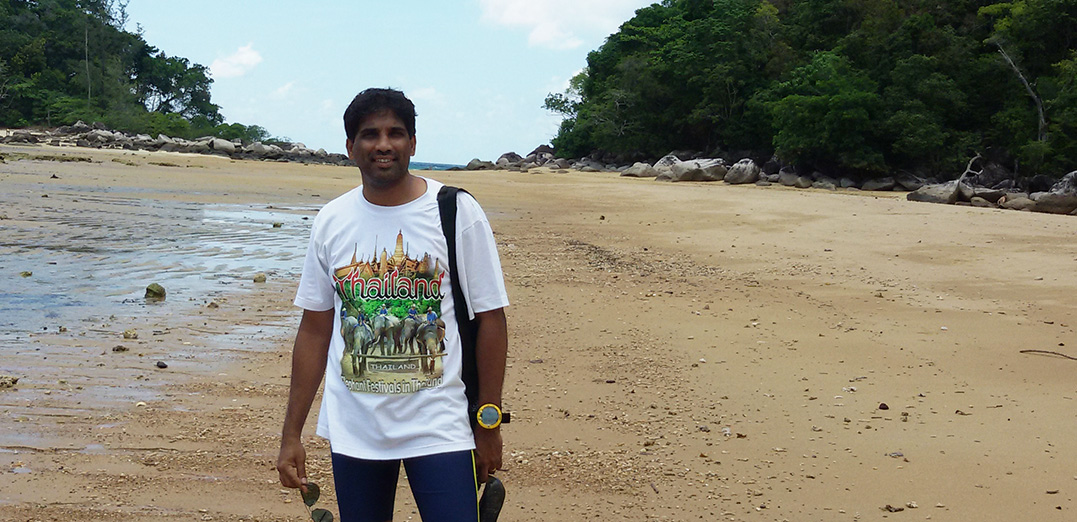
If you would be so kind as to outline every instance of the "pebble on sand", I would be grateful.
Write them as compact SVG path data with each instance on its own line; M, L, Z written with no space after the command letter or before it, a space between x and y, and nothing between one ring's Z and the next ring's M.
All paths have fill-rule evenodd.
M132 329L128 329L123 332L123 338L126 339L138 339L138 334L136 330Z
M148 285L145 291L145 298L150 299L163 300L166 296L166 292L164 287L157 283L152 283Z
M15 386L19 380L19 377L12 376L8 375L0 375L0 389L4 389L11 388Z
M253 278L253 282L258 283L265 283L267 278L265 273L260 272L256 274L255 274Z
M24 271L20 272L20 274L21 277L26 278L30 277L33 275L32 271Z

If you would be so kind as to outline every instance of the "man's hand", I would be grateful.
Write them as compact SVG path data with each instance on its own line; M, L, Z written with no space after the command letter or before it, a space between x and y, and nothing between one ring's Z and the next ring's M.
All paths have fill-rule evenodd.
M305 467L305 449L300 441L296 440L294 441L282 441L280 451L276 465L282 486L293 488L301 488L305 493L305 485L307 481Z
M500 428L489 430L476 426L475 431L476 453L475 457L477 477L479 484L485 484L489 474L501 468L502 464L502 440Z

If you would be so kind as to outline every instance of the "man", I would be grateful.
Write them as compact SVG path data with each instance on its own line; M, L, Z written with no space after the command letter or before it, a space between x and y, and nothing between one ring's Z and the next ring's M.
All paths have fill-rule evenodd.
M326 380L316 434L330 439L335 484L342 521L391 521L400 463L404 464L423 521L477 521L476 490L502 463L502 440L497 421L472 424L461 376L462 355L451 288L460 284L477 325L476 352L481 418L500 408L507 347L507 328L503 309L508 303L499 261L487 218L473 198L461 192L456 222L457 263L461 281L451 280L448 273L418 274L408 279L361 271L355 252L378 252L377 238L403 236L413 251L423 252L440 261L433 266L447 266L447 247L441 226L436 196L442 184L410 173L408 167L416 146L414 105L399 91L369 88L355 97L344 115L348 156L360 169L363 184L325 205L315 219L295 303L304 310L294 346L290 394L277 466L283 486L306 489L305 451L299 437L323 374ZM437 301L446 326L446 351L439 371L424 374L417 365L368 355L369 371L361 376L341 375L339 360L345 345L334 322L342 305L361 309L367 301ZM403 266L407 257L401 250L390 259L368 260L392 267Z

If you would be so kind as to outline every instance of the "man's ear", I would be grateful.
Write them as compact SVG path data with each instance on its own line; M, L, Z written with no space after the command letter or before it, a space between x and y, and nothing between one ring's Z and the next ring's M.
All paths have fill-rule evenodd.
M354 161L355 159L352 152L353 140L349 139L346 139L346 149L348 158Z
M411 150L410 152L410 156L414 156L416 152L416 138L413 134L410 139L410 146Z

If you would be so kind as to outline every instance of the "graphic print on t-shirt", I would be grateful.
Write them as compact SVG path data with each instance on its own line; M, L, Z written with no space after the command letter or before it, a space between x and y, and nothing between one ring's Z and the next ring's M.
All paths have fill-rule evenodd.
M403 233L397 233L395 251L391 255L383 249L379 255L376 248L369 260L363 261L354 253L350 264L334 269L333 280L335 290L342 300L340 334L345 341L341 360L341 377L350 391L385 394L411 393L441 385L443 377L443 368L445 324L440 317L444 272L440 262L427 253L415 259L405 252Z

